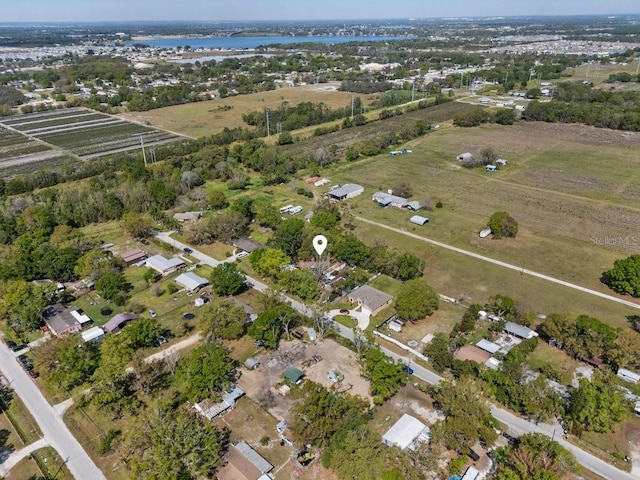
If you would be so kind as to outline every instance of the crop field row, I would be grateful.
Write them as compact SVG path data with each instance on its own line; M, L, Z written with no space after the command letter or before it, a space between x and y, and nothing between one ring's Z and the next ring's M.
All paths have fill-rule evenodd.
M60 118L71 117L85 113L96 113L84 108L70 108L66 109L49 110L41 112L37 112L12 116L3 118L0 122L1 123L11 126L27 122L29 123L37 121L45 121L52 118Z
M45 151L50 150L50 147L40 142L26 139L28 141L15 144L9 146L5 146L0 149L0 161L14 158Z
M140 143L140 138L142 134L146 145L165 143L180 139L177 135L121 119L82 108L74 109L50 111L18 116L0 120L0 128L5 125L48 144L61 148L75 155L93 158L133 148ZM7 130L9 140L3 138L4 145L0 143L0 159L5 159L15 164L20 164L29 160L28 156L18 160L13 149L5 152L2 147L22 143L29 145L23 153L37 152L37 148L29 144L27 137L21 137L18 132ZM45 151L49 146L39 148Z
M62 165L71 162L77 162L77 160L67 155L63 152L49 149L44 151L29 154L0 160L0 177L10 177L34 172L40 170L46 169L53 170Z
M107 119L111 118L103 114L88 112L84 112L76 115L70 115L63 117L48 118L27 122L15 123L9 126L24 133L29 133L34 130L43 129L53 127L58 127L75 124L80 121L85 122L103 119Z

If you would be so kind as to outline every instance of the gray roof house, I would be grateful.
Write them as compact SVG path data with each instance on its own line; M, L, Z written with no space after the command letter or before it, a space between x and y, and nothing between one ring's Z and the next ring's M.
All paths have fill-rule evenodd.
M49 329L49 331L57 337L61 338L67 335L75 333L81 330L81 324L71 313L71 309L69 309L60 304L55 304L48 307L44 312L45 320L44 320Z
M175 271L180 267L184 266L184 261L176 257L168 259L159 254L153 256L146 259L146 266L155 270L162 275L166 275Z
M137 315L133 313L128 312L124 312L116 315L109 320L103 327L106 332L114 334L120 332L125 325L130 322L138 319Z
M371 315L375 315L392 301L393 297L390 295L367 285L363 285L354 289L353 291L348 294L348 300L352 303L356 303L362 307L363 312L367 312Z

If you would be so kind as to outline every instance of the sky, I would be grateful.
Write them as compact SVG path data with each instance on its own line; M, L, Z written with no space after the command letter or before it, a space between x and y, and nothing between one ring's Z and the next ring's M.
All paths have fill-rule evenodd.
M0 23L9 22L113 21L166 21L175 20L218 21L235 20L242 21L265 20L336 20L345 19L412 18L478 16L556 15L572 15L640 13L640 2L636 0L617 0L613 1L593 0L369 0L51 0L0 0Z

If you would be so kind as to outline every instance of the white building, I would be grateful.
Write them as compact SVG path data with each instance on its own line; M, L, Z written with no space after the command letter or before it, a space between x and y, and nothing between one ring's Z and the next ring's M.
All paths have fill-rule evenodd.
M636 384L640 382L640 374L634 372L627 369L621 368L617 370L617 376L622 379L628 382Z
M415 448L416 444L425 441L429 441L430 437L430 429L420 421L411 415L405 414L382 436L382 442L388 446L396 446L403 450L408 448L412 450Z
M81 336L83 340L86 344L87 342L103 340L105 337L105 333L103 329L99 327L95 326L95 327L90 328L85 331L81 332Z
M146 266L155 270L162 275L166 275L175 271L180 267L184 266L184 262L180 258L175 257L168 259L160 255L155 255L146 259Z
M182 286L185 290L189 292L193 292L199 290L200 288L209 284L208 280L192 272L187 272L179 275L175 280L178 285Z

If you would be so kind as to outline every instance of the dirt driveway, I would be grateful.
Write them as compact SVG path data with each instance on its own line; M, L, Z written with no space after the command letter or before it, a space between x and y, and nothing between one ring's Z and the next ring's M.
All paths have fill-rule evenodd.
M275 352L271 352L254 357L262 363L256 370L242 369L242 374L238 380L238 384L250 398L267 408L278 419L285 420L292 403L290 398L282 396L275 392L274 386L282 382L284 371L289 367L293 366L303 371L307 379L321 384L329 388L341 386L350 394L358 395L371 401L369 393L369 382L360 376L360 369L355 353L328 338L315 344L308 344L297 341L287 342L281 342L279 349ZM345 376L343 381L337 384L328 379L328 372L333 369ZM322 359L318 361L314 360L314 356Z

